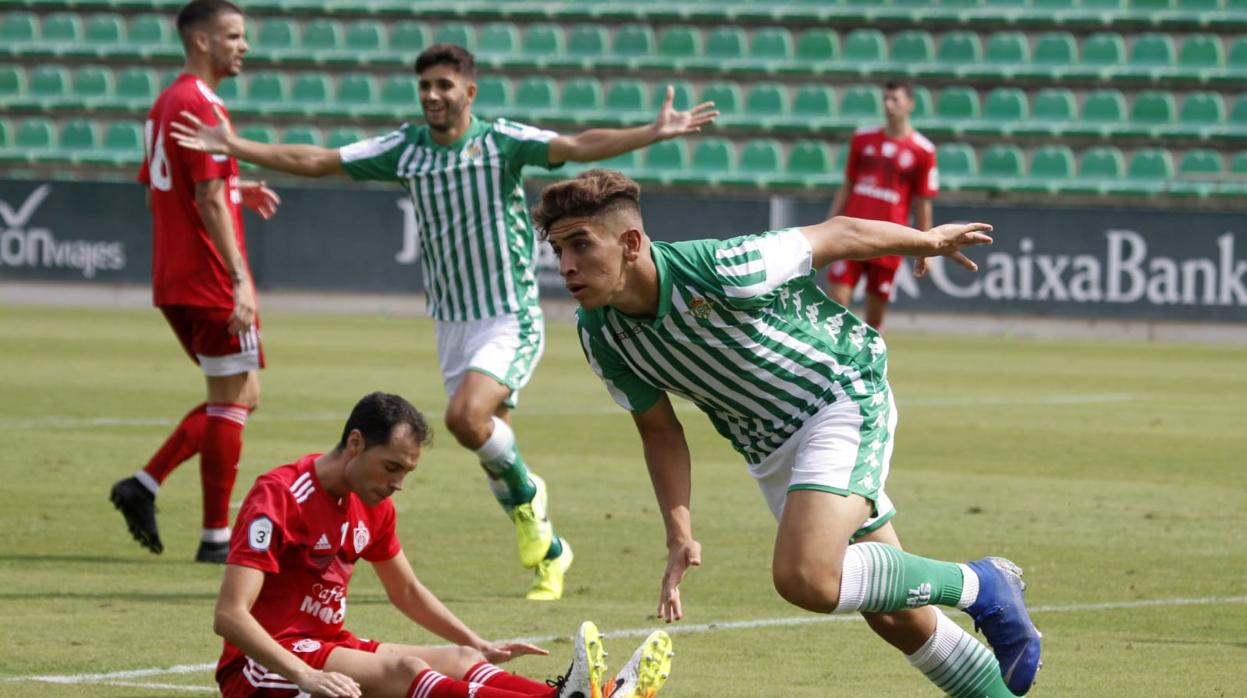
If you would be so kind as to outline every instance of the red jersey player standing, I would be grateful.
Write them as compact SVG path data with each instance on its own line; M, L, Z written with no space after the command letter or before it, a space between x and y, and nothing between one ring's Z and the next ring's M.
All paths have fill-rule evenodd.
M651 634L616 677L604 685L605 653L597 628L588 621L580 627L569 672L548 685L503 671L492 664L525 654L547 654L543 649L523 642L495 643L482 640L417 579L396 535L395 508L390 498L416 466L430 431L422 415L401 396L377 392L363 397L352 410L336 448L324 454L312 454L260 476L244 501L236 523L214 618L214 630L226 640L216 674L223 698L295 698L308 695L353 697L362 695L392 698L650 698L662 687L671 663L670 639L662 630ZM415 622L456 646L424 647L363 640L343 628L348 590L355 562L370 561L392 604Z
M841 215L910 225L911 203L915 228L925 231L932 227L932 200L938 193L938 173L935 146L911 126L909 117L915 105L911 86L905 82L889 81L883 88L886 126L859 129L852 138L844 181L834 198L829 217ZM896 292L893 281L902 258L898 256L886 256L859 261L844 260L831 263L828 276L830 297L847 309L853 290L864 273L867 279L865 317L867 323L882 333L885 308ZM924 271L923 262L919 261L915 271L920 276Z
M261 182L240 182L237 160L184 149L172 138L169 123L184 111L214 120L213 106L225 110L214 90L222 79L238 76L247 47L242 9L226 0L194 0L181 8L176 21L187 59L183 73L156 99L145 124L145 158L137 180L145 186L147 203L153 218L153 297L185 350L206 376L207 400L185 415L148 464L132 477L121 480L111 489L110 500L123 514L132 536L155 554L163 551L155 519L154 499L161 482L181 463L199 452L203 503L203 536L195 559L205 562L224 562L229 540L229 503L240 455L243 426L259 398L258 369L264 365L254 291L247 263L241 206L250 207L266 219L275 212L280 199Z

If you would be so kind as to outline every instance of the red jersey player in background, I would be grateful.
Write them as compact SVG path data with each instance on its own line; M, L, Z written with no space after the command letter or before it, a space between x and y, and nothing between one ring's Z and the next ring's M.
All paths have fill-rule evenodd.
M352 410L336 448L324 454L312 454L260 476L242 504L235 527L214 618L214 630L226 640L216 675L223 698L295 698L302 696L409 698L650 698L662 687L671 663L670 639L662 630L651 634L616 677L604 686L605 654L596 626L586 621L577 635L572 664L566 675L548 685L503 671L492 664L525 654L547 654L544 649L522 642L495 643L482 640L417 579L396 535L395 508L390 498L416 466L430 431L422 415L401 396L376 392L363 397ZM455 645L447 647L424 647L363 640L343 628L348 588L356 561L370 561L392 605L418 624Z
M258 369L264 365L254 291L247 262L241 206L249 207L266 219L274 214L280 199L261 182L240 182L237 160L184 149L171 138L169 123L185 110L214 121L213 106L225 110L214 90L222 79L238 76L247 47L242 9L226 0L194 0L181 8L176 21L187 59L182 74L156 99L145 124L145 158L137 180L146 187L147 204L153 218L153 297L186 352L201 367L207 382L207 400L187 413L147 465L133 476L115 483L109 499L122 512L133 538L156 554L164 550L155 521L155 496L161 483L181 463L199 452L203 503L203 532L196 560L223 563L228 552L230 499L240 454L243 426L259 399Z
M938 193L938 173L935 146L911 126L909 118L915 104L911 86L906 82L890 81L883 88L886 126L858 129L851 141L844 182L835 195L829 217L841 215L910 225L911 203L914 218L913 227L925 231L932 227L932 200ZM886 304L895 296L894 277L902 260L901 256L886 256L865 260L844 260L831 263L828 275L830 297L847 309L853 290L864 273L866 279L865 321L882 333ZM919 259L914 272L920 276L925 272L924 262Z

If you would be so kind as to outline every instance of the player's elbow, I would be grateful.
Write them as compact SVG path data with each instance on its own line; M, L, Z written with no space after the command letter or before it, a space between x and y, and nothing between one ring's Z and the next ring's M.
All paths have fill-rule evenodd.
M234 630L239 626L235 615L235 611L227 607L218 604L214 612L213 621L213 632L220 637L228 641L235 635Z

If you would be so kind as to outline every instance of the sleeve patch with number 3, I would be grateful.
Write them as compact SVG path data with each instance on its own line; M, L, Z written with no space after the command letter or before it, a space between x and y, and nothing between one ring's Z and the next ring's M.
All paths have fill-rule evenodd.
M252 549L259 551L266 551L270 548L273 529L273 523L267 516L259 516L252 521L249 526L248 535L249 544Z

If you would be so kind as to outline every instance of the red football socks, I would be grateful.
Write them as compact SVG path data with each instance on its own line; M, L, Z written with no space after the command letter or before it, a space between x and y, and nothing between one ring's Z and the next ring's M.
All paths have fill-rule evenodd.
M181 463L200 451L207 420L206 404L200 404L185 415L164 443L153 456L143 470L158 483L162 483Z
M208 529L220 529L229 527L230 509L230 499L237 472L242 445L242 434L249 412L245 405L226 403L206 405L207 417L202 439L200 468L203 497L203 528Z
M552 688L543 685L541 693L520 692L459 680L455 680L430 669L425 669L419 673L409 688L407 694L409 698L535 698L539 696L555 696Z
M468 670L464 677L464 681L506 690L519 692L531 696L543 696L551 694L551 687L544 683L514 674L509 673L487 662L481 662Z

